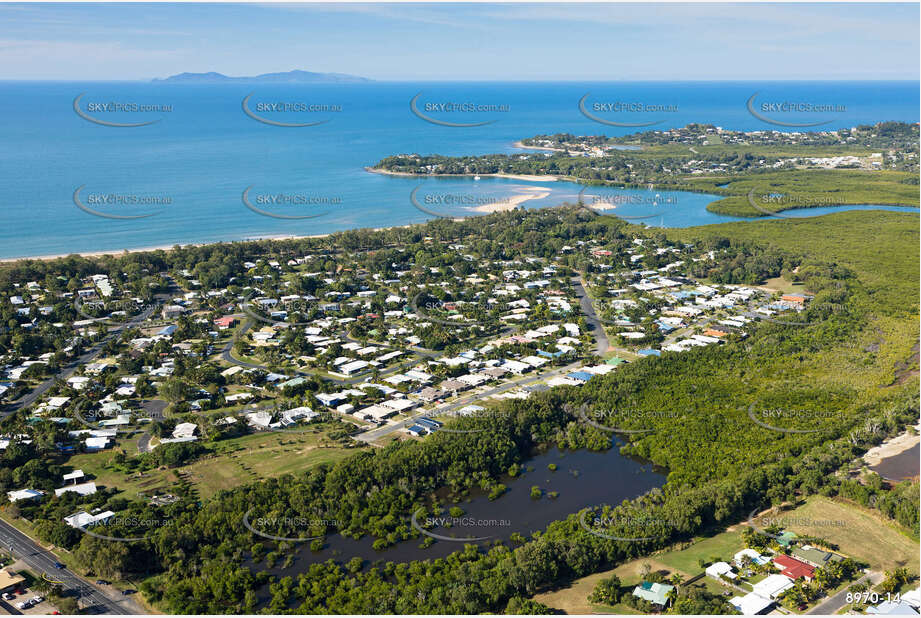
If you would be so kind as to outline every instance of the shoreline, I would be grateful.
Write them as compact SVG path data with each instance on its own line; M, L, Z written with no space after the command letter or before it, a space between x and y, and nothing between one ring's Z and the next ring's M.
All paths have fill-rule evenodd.
M560 181L562 177L547 175L522 175L498 173L468 174L418 174L407 172L399 172L370 167L364 167L366 172L384 175L410 177L428 178L431 177L452 178L475 177L475 176L501 178L515 180L541 182L553 182Z
M513 143L513 147L521 149L530 150L541 150L557 152L569 152L565 149L551 147L537 146L530 146L524 145L520 140Z
M302 240L324 238L332 235L333 233L310 235L271 235L263 237L190 243L144 247L127 249L75 252L29 256L12 257L0 258L0 264L4 264L30 260L41 261L48 261L75 256L86 258L109 256L120 256L125 254L161 251L171 251L177 248L198 247L223 243L237 243L267 241ZM375 232L401 228L410 227L410 224L384 227L370 229Z
M921 442L921 435L907 430L906 431L870 449L863 455L863 459L867 466L871 467L879 465L882 461L889 458L900 454L912 448ZM921 422L913 427L917 431L921 430Z

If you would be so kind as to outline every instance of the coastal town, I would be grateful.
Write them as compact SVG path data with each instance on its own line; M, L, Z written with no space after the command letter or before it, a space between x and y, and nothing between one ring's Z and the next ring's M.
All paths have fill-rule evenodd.
M609 240L576 240L549 256L526 254L511 260L485 258L467 243L420 237L416 253L400 248L341 252L330 246L307 253L261 251L240 257L228 267L110 270L11 283L0 303L11 345L3 356L0 389L7 429L0 437L0 452L10 464L2 478L5 522L28 522L26 530L64 547L77 545L86 533L116 538L125 533L124 523L146 512L149 522L166 521L171 508L242 483L307 469L316 462L337 460L354 451L421 439L452 428L459 419L488 422L498 404L558 388L578 388L633 363L648 362L745 339L766 324L806 325L842 308L805 292L794 271L768 284L721 283L722 272L740 259L737 248L672 242L649 230ZM812 582L816 551L806 544L787 554L739 551L730 562L714 561L705 574L736 590L728 605L745 614L762 613L777 604L797 611L820 597L815 586L804 592L800 582ZM664 610L669 596L668 584L645 579L632 595ZM29 467L30 455L38 445L55 452L56 465L42 469ZM131 528L131 539L152 533L154 523L142 530ZM12 569L7 589L24 588ZM839 577L846 581L859 571L855 565Z

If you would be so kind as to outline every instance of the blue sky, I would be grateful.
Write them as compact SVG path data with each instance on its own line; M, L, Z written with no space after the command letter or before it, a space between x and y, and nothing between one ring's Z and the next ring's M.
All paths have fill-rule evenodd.
M381 80L620 80L919 79L919 4L810 4L293 4L0 4L0 79L148 79L188 71L246 75L294 69L349 73Z

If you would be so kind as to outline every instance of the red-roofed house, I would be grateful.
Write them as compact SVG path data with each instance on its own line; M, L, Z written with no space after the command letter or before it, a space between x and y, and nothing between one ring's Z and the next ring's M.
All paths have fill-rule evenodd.
M225 316L214 320L214 324L220 329L225 329L229 328L235 324L236 318L229 316Z
M815 567L790 556L779 554L773 558L773 563L776 568L780 569L782 574L794 580L798 579L801 577L810 582L814 576Z

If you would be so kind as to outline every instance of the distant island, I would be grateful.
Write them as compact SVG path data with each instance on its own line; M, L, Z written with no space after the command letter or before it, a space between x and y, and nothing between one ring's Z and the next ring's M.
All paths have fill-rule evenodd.
M339 73L322 73L296 70L286 72L268 73L255 76L248 76L232 77L217 72L197 73L186 72L170 76L164 79L156 78L152 82L195 83L219 83L242 82L269 83L362 83L374 81L367 78Z

